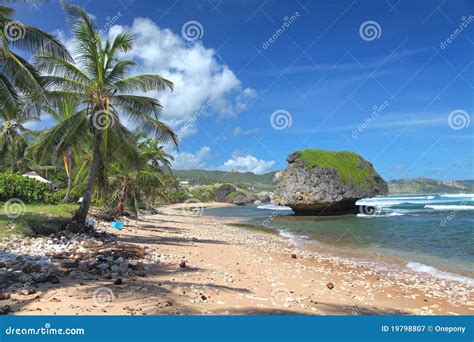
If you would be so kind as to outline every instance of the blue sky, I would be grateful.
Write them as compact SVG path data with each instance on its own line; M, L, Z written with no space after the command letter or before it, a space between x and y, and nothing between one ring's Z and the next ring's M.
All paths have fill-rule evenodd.
M355 151L371 162L385 179L424 177L443 179L473 179L474 160L473 86L474 7L470 1L318 1L301 0L295 1L145 1L141 0L101 1L72 1L82 6L96 18L98 28L110 36L124 30L133 30L137 38L136 46L129 56L137 61L136 72L158 72L172 80L176 86L174 94L155 94L165 105L164 119L181 133L180 151L176 153L176 168L199 168L262 172L286 168L286 156L295 150L309 148ZM36 6L16 5L18 19L58 34L70 44L69 30L60 3L52 1Z

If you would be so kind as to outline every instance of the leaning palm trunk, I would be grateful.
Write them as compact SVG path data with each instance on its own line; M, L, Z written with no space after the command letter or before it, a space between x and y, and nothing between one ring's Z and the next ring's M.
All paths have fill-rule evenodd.
M64 164L67 176L67 187L65 196L63 200L64 203L68 203L70 200L70 195L72 187L73 182L72 167L72 153L70 148L68 148L64 155Z
M120 192L118 198L117 203L113 211L114 218L123 215L125 208L125 206L128 200L130 192L130 187L127 179L126 178L123 182L121 191Z
M94 187L101 164L101 152L100 148L102 140L102 135L100 131L96 131L93 136L93 157L90 168L89 177L86 189L80 207L75 214L73 218L73 221L80 225L85 226L86 221L92 198L94 190Z

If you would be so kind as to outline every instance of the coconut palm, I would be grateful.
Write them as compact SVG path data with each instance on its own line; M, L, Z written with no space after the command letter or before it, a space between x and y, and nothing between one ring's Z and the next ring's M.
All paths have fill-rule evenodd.
M82 134L83 143L74 146L57 138L57 130L53 129L47 129L42 132L38 139L37 143L32 146L32 153L37 161L42 161L51 160L53 164L56 164L58 159L61 157L67 179L67 186L65 196L63 200L64 203L69 202L73 183L73 164L75 161L74 155L77 155L84 151L82 147L86 145L90 136L87 131ZM81 118L85 120L87 114L86 110L78 107L78 103L74 98L64 97L56 108L47 104L42 107L45 112L58 123L61 123L72 118ZM57 146L52 151L51 145ZM57 153L61 150L62 154Z
M9 7L0 6L0 107L7 106L12 108L20 105L20 98L27 96L33 96L37 98L44 95L42 85L41 77L32 65L13 50L20 50L23 52L35 54L48 54L63 60L70 60L70 56L62 44L52 35L29 25L25 23L13 20L14 13L14 9ZM28 1L24 0L26 4Z
M28 122L37 119L31 115L31 113L25 105L19 107L16 105L12 106L6 105L0 109L0 155L4 161L8 155L10 162L10 171L14 172L18 171L20 153L22 156L27 146L27 135L32 132L23 125Z
M75 58L76 64L53 55L39 56L37 67L45 74L44 79L52 104L57 105L64 96L74 99L87 110L83 113L77 114L59 124L53 129L58 140L63 142L63 147L68 145L75 146L85 133L91 135L92 160L90 164L88 180L82 203L72 220L80 224L84 224L87 216L97 178L107 172L109 156L119 149L121 155L138 156L132 133L121 122L126 119L129 124L163 142L170 142L177 146L176 135L171 128L159 120L162 108L158 100L150 97L134 95L133 92L161 91L174 88L172 82L158 75L152 74L130 76L129 71L134 61L120 59L120 54L128 51L132 48L133 36L128 33L119 34L111 41L107 38L104 42L99 34L91 17L80 7L67 3L63 3L72 25L72 29L76 42Z

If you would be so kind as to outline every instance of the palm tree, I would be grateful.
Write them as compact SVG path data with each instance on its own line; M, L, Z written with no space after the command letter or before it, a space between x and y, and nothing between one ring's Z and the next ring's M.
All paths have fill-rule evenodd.
M24 104L22 107L6 105L0 111L0 155L4 161L8 155L10 159L10 172L18 172L19 156L20 152L25 152L27 145L26 135L32 132L23 125L26 123L35 119Z
M5 106L12 108L20 105L20 98L27 96L33 96L36 98L44 96L41 77L31 64L12 50L18 49L27 53L38 54L48 54L63 60L70 60L70 56L62 44L54 36L39 29L18 21L13 20L14 11L11 7L0 6L0 107ZM23 2L27 3L29 1L25 0Z
M86 220L97 178L107 170L110 154L120 148L120 154L137 155L136 147L131 132L120 122L124 119L141 131L145 132L164 142L170 142L177 146L177 137L172 129L159 120L162 108L159 100L149 97L130 94L134 92L161 91L174 88L172 82L158 75L152 74L129 76L128 72L134 62L130 60L121 60L119 54L131 50L134 37L128 33L119 34L111 42L108 38L103 42L90 16L80 7L64 2L64 7L70 18L77 45L75 53L76 64L53 55L39 56L38 61L38 68L45 73L44 79L51 99L57 104L65 96L73 98L86 109L86 113L75 115L57 125L54 129L56 136L63 142L63 146L70 145L75 146L76 142L87 132L91 135L92 160L90 164L88 181L81 205L72 219L77 223L83 225Z
M64 203L68 203L70 199L70 196L73 184L73 173L72 171L74 160L73 156L79 154L82 152L84 144L74 146L69 143L57 140L57 136L54 136L55 130L53 129L46 129L40 136L37 143L32 148L33 154L36 160L43 161L51 159L54 165L60 155L58 151L62 152L62 160L67 179L67 186L65 196L63 200ZM53 118L58 124L74 117L82 117L83 121L86 116L86 110L78 108L78 103L74 98L66 97L61 100L57 108L47 105L43 106L43 110ZM83 135L83 139L86 140L89 138L87 130ZM53 151L50 148L52 141L56 147Z

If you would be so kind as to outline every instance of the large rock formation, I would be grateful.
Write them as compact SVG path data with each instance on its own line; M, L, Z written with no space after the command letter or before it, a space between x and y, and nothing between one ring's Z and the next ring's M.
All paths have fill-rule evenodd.
M287 158L288 168L279 175L278 184L273 197L274 203L291 207L296 214L309 215L321 215L356 211L355 202L361 198L387 194L388 190L387 184L377 173L371 164L355 153L349 152L335 152L320 150L305 150L292 153Z

